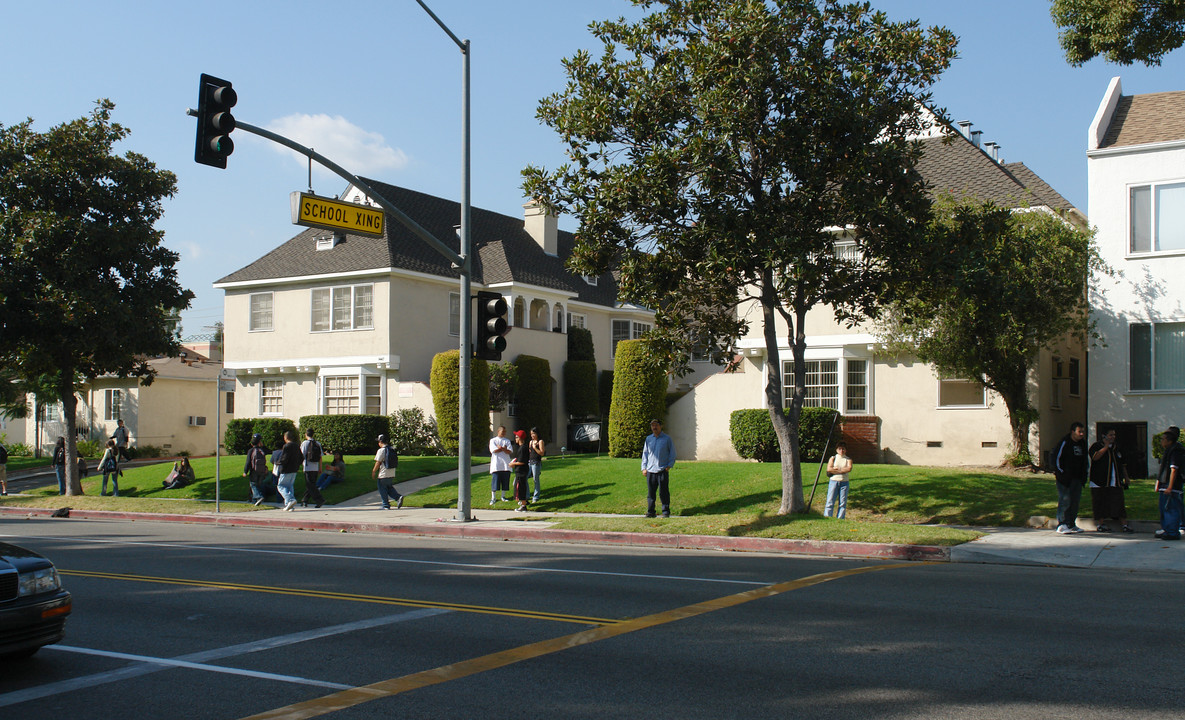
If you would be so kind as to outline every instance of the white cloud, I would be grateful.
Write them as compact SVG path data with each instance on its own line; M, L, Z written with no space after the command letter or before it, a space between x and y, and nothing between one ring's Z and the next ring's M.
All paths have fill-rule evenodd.
M408 157L401 149L391 147L381 134L367 131L353 124L341 116L295 114L275 120L268 125L268 129L310 148L356 175L381 176L383 171L398 170L407 165ZM272 142L273 147L307 167L308 160L305 156ZM316 162L313 167L321 174L332 174Z

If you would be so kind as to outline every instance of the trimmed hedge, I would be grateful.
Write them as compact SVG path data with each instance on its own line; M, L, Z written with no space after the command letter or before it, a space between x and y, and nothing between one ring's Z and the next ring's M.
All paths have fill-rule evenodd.
M644 438L650 431L649 423L652 418L665 419L666 409L665 396L668 383L665 373L647 364L648 346L644 340L619 341L616 349L611 406L609 416L609 455L613 457L635 457L640 455Z
M430 382L439 435L446 452L451 455L457 455L459 450L459 349L436 354L433 359ZM486 359L473 358L471 362L471 423L470 438L472 454L478 454L487 448L486 440L490 437L489 408L489 369Z
M768 409L740 409L732 412L730 416L730 437L734 449L742 458L753 459L763 462L780 462L780 449ZM823 458L839 440L839 435L832 435L830 446L826 443L836 411L829 408L803 407L800 415L799 432L799 442L800 456L803 461L817 461Z
M369 454L375 452L378 446L376 438L379 434L390 435L390 419L385 415L362 414L350 415L315 415L303 416L299 419L300 433L298 441L303 442L305 431L311 428L314 432L314 437L321 445L326 454L337 452L353 455Z
M229 420L224 434L224 447L229 455L245 455L249 448L252 435L257 433L261 435L263 446L272 450L277 449L283 445L283 433L288 430L296 431L296 425L292 420L285 418L272 418L246 418Z
M527 430L533 427L538 428L544 440L549 442L553 440L550 436L553 427L552 408L552 378L550 374L550 364L546 359L523 354L517 357L514 362L518 370L518 383L516 429Z
M571 327L568 329L567 356L568 361L595 361L594 343L591 331L585 328Z
M568 360L563 366L565 393L565 404L569 415L573 418L581 419L599 417L599 398L597 384L597 369L595 361L585 360Z

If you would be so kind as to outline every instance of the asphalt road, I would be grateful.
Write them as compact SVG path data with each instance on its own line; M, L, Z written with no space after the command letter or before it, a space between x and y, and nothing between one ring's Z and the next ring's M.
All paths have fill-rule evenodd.
M1185 703L1179 668L1185 586L1178 575L1005 566L874 563L830 559L549 544L510 543L101 521L3 520L0 535L53 558L75 600L64 643L44 649L27 662L0 664L0 717L159 718L317 717L352 718L955 718L1136 718L1178 714Z

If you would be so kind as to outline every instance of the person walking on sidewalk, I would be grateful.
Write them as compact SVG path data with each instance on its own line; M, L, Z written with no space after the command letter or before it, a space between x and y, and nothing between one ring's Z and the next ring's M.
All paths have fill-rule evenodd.
M542 460L545 455L545 443L540 434L538 428L533 427L530 429L529 456L529 474L533 480L534 490L531 500L533 503L538 501L541 493L540 485L541 469Z
M379 447L375 457L375 464L372 470L372 478L377 480L377 487L382 503L383 510L390 510L390 495L394 496L397 509L402 507L405 497L394 488L398 462L398 455L394 448L390 447L388 440L384 434L380 434L377 438Z
M1181 433L1177 426L1171 426L1161 434L1160 442L1164 452L1162 458L1155 489L1159 494L1159 507L1161 515L1161 529L1155 532L1156 537L1165 540L1180 540L1183 519L1183 481L1185 481L1185 450L1178 441Z
M317 480L321 473L323 456L324 452L322 446L314 438L314 432L313 428L308 428L305 433L306 439L301 446L304 474L306 482L305 491L301 502L306 508L310 500L315 503L315 507L319 508L324 504L324 500L317 486Z
M114 440L117 451L117 455L119 459L131 461L128 451L130 440L129 433L122 419L117 420L117 421L117 427L110 439Z
M1116 446L1117 431L1113 428L1105 431L1101 440L1097 439L1089 449L1090 461L1090 487L1092 503L1092 510L1097 532L1111 532L1111 528L1105 523L1106 519L1118 520L1124 533L1133 533L1127 519L1123 492L1129 487L1130 480L1122 454Z
M852 461L846 454L846 445L841 442L836 445L836 454L830 459L826 470L829 476L829 486L823 516L830 517L833 507L835 508L835 517L839 519L846 519L846 508L849 486L849 474L853 465Z
M516 454L510 465L515 472L514 489L514 496L519 505L515 512L522 512L527 510L527 500L529 484L529 471L530 449L526 439L526 432L518 429L515 433L515 441L518 446Z
M501 502L506 500L505 493L510 489L509 482L511 473L510 462L514 455L513 443L506 436L506 429L504 425L500 425L497 429L496 434L489 442L489 448L491 459L491 494L490 505L493 506L500 495Z
M261 435L257 433L252 436L251 445L247 452L243 474L244 477L248 477L251 496L250 500L254 506L260 505L265 499L265 492L264 488L268 486L267 479L269 472L267 466L267 451L263 448Z
M1057 532L1061 534L1073 534L1083 532L1076 524L1083 485L1087 482L1088 466L1089 461L1085 438L1085 425L1081 422L1075 421L1070 428L1070 432L1060 441L1054 454L1055 476L1058 494L1057 521Z
M303 458L300 447L296 442L296 435L294 431L289 430L284 433L285 444L280 450L279 461L276 466L279 470L277 488L284 501L283 510L291 512L296 507L295 486L296 476L303 464Z
M669 518L670 512L669 472L675 463L675 451L672 439L662 431L662 423L656 418L650 422L651 434L646 436L641 458L641 472L646 477L648 489L646 518L655 518L655 503L657 494L662 503L662 517Z

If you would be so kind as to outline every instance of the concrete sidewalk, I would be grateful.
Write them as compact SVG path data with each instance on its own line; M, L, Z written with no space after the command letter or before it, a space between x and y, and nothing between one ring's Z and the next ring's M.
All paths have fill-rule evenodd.
M71 518L183 522L246 527L264 527L341 532L359 532L422 536L552 542L571 542L665 548L707 549L891 560L1028 565L1185 573L1185 542L1156 540L1151 523L1136 524L1137 534L1084 532L1076 535L1060 535L1049 529L1001 527L971 528L986 534L976 541L952 547L804 540L785 540L747 537L697 536L657 533L577 531L554 529L555 521L565 517L591 517L587 513L515 512L513 502L471 507L470 522L458 522L456 508L407 507L383 511L377 490L334 506L300 508L288 513L275 506L264 510L180 515L89 510L71 510ZM413 504L415 491L457 478L456 470L397 484L396 488ZM0 508L0 517L50 515L52 509ZM474 478L487 471L488 466L474 466ZM1089 520L1080 520L1081 527L1094 529Z

